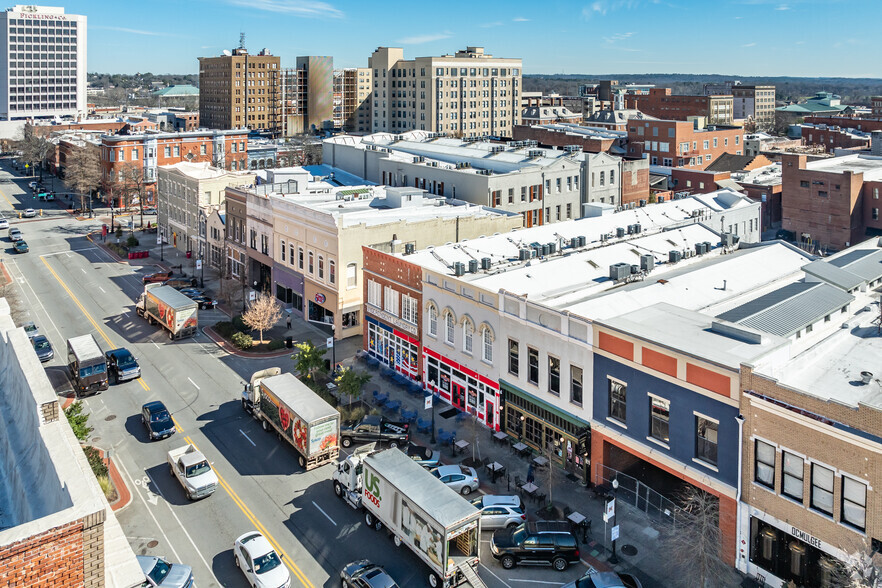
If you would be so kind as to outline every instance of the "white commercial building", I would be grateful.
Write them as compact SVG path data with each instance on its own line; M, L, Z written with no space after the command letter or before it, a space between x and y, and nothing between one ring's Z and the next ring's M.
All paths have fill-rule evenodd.
M86 49L87 45L86 16L65 14L64 8L27 5L17 5L0 14L0 119L17 120L32 118L74 117L86 114Z

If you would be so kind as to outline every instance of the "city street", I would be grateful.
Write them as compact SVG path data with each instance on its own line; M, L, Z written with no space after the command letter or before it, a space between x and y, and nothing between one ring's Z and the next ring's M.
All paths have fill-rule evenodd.
M33 320L52 343L56 357L44 366L61 393L66 389L66 339L91 332L104 351L125 346L136 356L143 372L140 379L117 385L84 401L91 415L94 445L108 450L133 494L132 503L116 514L135 553L160 555L192 566L199 586L246 586L245 578L233 564L232 545L235 538L251 529L261 530L284 557L295 586L339 586L338 571L349 561L366 558L384 566L402 587L425 584L425 566L407 550L395 548L386 535L365 528L362 516L333 495L329 466L306 473L298 467L295 450L266 432L240 408L239 393L252 372L276 364L290 371L291 359L261 360L245 359L226 354L201 332L195 338L174 342L134 313L134 301L142 290L141 275L153 271L152 265L136 268L120 263L90 240L88 233L101 234L98 220L78 220L51 202L37 219L18 219L18 212L36 205L26 185L30 179L12 176L7 160L0 171L0 213L22 231L31 251L26 254L15 254L4 231L1 236L4 263L14 282L6 290L17 324ZM213 464L221 483L213 497L190 503L166 466L166 452L187 442L195 444ZM586 568L579 564L560 574L546 568L519 568L506 572L488 555L489 532L482 540L482 577L489 586L559 585L580 576ZM162 400L173 414L178 432L167 440L149 442L140 419L140 406L150 400ZM201 327L227 318L217 310L199 311Z

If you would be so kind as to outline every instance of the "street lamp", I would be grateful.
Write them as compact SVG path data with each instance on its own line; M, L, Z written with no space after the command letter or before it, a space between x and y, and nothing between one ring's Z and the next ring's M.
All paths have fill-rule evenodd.
M613 529L618 528L617 517L617 512L618 508L617 499L617 491L619 483L616 477L612 482L613 491L614 511L613 517L614 521ZM614 565L619 563L616 553L616 545L617 539L612 539L612 554L607 562Z
M435 404L436 396L434 390L429 390L432 395L432 402L431 406L432 414L432 430L430 442L434 445L436 442L436 437L435 432L436 434L435 423L435 411L436 413Z
M200 257L199 261L201 269L200 286L202 288L204 288L204 271L205 263L204 258Z
M525 417L522 413L519 418L520 418L520 425L518 441L521 442L523 437L525 424Z

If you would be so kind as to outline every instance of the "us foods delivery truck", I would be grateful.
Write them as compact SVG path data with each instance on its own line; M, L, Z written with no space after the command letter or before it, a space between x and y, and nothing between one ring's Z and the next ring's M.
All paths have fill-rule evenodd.
M191 336L195 334L198 326L198 304L172 287L153 283L146 285L136 304L136 313L140 316L145 317L149 324L159 324L168 332L169 338L173 340Z
M375 451L372 444L359 449L351 456L340 462L332 477L335 493L353 507L364 509L366 524L379 531L384 525L391 534L396 546L404 545L418 556L429 568L427 579L430 587L455 586L467 581L476 588L485 586L477 575L479 556L479 534L480 511L470 503L397 448Z
M283 373L276 367L253 374L249 385L244 388L242 402L244 408L259 420L266 431L273 429L299 452L298 461L301 467L308 470L336 460L339 451L340 415L338 411L290 373Z

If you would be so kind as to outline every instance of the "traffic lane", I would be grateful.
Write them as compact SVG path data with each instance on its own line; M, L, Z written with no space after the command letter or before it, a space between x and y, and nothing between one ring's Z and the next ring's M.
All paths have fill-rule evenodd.
M483 531L480 544L481 576L489 585L502 586L510 588L527 584L540 585L553 585L560 586L582 577L589 568L583 561L577 564L572 564L562 572L555 571L550 565L522 565L516 566L510 570L505 570L499 562L493 558L490 548L492 536L492 531ZM584 550L587 546L579 544L580 551Z

